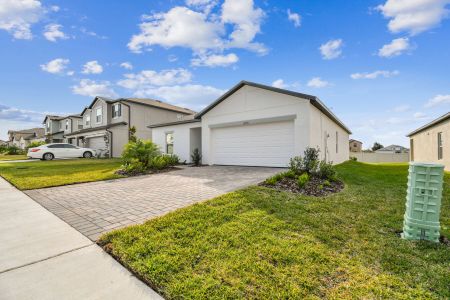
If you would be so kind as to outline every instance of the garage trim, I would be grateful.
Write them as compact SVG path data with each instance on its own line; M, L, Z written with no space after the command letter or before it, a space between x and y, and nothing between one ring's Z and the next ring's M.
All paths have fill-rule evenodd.
M295 120L297 116L295 115L285 115L287 116L282 116L266 118L252 119L239 121L211 124L208 127L211 129L225 127L233 127L238 126L253 125L265 123L278 122L286 121Z

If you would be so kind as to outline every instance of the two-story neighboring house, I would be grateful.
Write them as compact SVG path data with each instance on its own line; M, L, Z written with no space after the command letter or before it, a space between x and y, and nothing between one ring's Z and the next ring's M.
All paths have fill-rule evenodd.
M96 97L89 106L84 109L81 114L83 129L64 135L66 139L70 140L72 144L91 148L113 157L119 157L123 150L124 145L129 142L129 130L133 125L136 129L136 136L141 139L152 139L152 131L146 126L153 124L176 121L180 121L193 115L194 111L152 99L129 98L111 99L100 97Z
M350 139L349 142L349 151L352 152L361 152L362 150L362 142L354 139Z
M76 140L77 139L71 138L67 138L67 135L80 130L83 129L83 119L81 115L69 115L62 118L61 117L60 123L60 127L63 132L64 142L72 144L77 145Z
M64 131L62 122L61 121L66 117L53 115L48 115L44 117L43 123L45 130L46 141L50 143L59 143L64 142Z
M44 128L30 128L32 129L18 130L19 131L9 130L8 132L9 140L8 144L16 146L22 149L24 149L31 143L37 141L45 141L45 133Z

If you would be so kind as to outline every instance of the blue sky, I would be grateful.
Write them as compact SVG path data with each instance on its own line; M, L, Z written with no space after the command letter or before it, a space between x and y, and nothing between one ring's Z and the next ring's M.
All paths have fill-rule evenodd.
M450 23L448 19L449 0L305 1L217 0L156 1L144 0L122 1L90 1L0 0L0 139L5 139L7 130L38 126L46 113L78 113L97 95L116 97L151 97L199 110L242 79L317 95L353 130L353 138L363 141L366 147L374 143L409 145L405 134L450 110Z

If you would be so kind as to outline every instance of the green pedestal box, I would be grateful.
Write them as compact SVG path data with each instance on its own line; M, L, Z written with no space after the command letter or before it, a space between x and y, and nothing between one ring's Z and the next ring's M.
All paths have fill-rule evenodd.
M406 211L404 217L404 224L402 238L410 240L426 240L435 242L439 242L440 232L440 225L439 221L443 187L443 183L444 165L414 162L411 162L409 168L408 184L406 202Z

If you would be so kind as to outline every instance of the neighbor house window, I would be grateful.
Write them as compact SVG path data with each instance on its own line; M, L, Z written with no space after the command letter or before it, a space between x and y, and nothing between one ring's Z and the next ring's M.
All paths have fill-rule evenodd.
M439 160L443 159L443 145L442 132L439 132L437 136L438 138L438 158Z
M68 130L69 128L69 120L66 120L65 125L65 130Z
M82 120L78 120L77 122L78 126L78 130L84 129L83 128L83 124Z
M90 126L90 118L91 120L90 115L89 113L87 116L86 114L85 124L86 126Z
M166 153L169 154L173 154L173 141L174 143L173 133L167 133L166 136Z
M101 123L102 121L102 108L100 107L96 109L96 123Z
M338 153L338 132L336 132L336 153Z
M114 104L112 107L112 116L113 118L117 118L121 116L121 105L119 102L118 104Z

